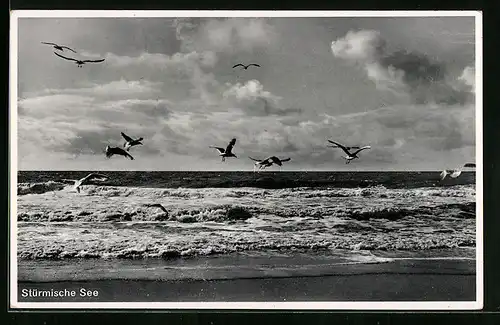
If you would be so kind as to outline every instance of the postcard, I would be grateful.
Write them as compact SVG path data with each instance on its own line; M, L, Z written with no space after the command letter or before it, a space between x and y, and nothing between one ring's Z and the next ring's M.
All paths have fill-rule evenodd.
M95 309L466 310L483 308L482 35L482 12L456 11L20 11L11 12L10 190L10 308Z

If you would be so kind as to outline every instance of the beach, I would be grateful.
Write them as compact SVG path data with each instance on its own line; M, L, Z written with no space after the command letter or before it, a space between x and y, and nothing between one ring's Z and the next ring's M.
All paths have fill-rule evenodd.
M122 183L115 183L84 185L79 193L57 182L57 172L53 172L50 182L44 173L20 177L17 217L19 301L172 301L432 301L473 301L476 293L475 208L474 176L468 175L460 180L437 183L432 173L402 173L389 175L385 173L339 173L309 174L269 173L259 186L249 186L258 175L201 173L199 178L207 178L204 188L193 175L165 173L152 184L148 172L126 173ZM22 296L23 291L66 290L78 292L81 287L97 291L99 295L91 297L58 297ZM316 179L322 179L323 186L305 186ZM214 185L222 177L224 184Z

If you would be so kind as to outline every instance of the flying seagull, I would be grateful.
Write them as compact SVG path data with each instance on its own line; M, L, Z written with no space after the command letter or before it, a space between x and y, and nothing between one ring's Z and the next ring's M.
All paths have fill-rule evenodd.
M105 153L107 158L111 158L114 155L121 155L130 158L131 160L135 160L134 159L128 152L123 149L119 147L113 147L107 146L106 149Z
M64 49L67 49L75 53L77 53L76 51L66 46L59 45L55 43L47 42L41 42L42 44L53 45L53 48L58 49L56 50L64 51Z
M232 153L233 146L234 146L236 142L236 138L233 138L229 143L226 149L220 147L210 146L208 147L213 148L214 148L219 152L219 156L223 157L222 158L222 162L224 162L226 157L228 158L231 157L237 158L237 156Z
M151 207L155 207L160 208L163 212L168 213L168 212L164 206L158 203L153 203L155 204L143 204L144 206Z
M137 139L133 139L122 132L121 133L122 137L126 140L124 147L128 152L132 146L139 145L143 145L143 143L141 141L144 139L141 137Z
M259 171L268 167L270 167L274 164L281 166L283 162L290 161L291 159L292 158L280 159L274 155L263 160L256 159L251 157L249 157L250 159L255 161L254 167L254 171L255 173L257 166Z
M244 71L245 70L249 69L247 68L251 66L261 67L260 65L253 63L246 65L244 65L240 63L235 65L231 68L234 68L239 66L243 67Z
M475 168L477 164L473 163L466 163L461 167L451 170L443 170L440 174L440 179L441 181L445 179L447 175L448 175L453 178L456 178L460 176L463 168Z
M95 180L107 180L109 177L107 175L96 173L91 173L86 176L85 177L78 180L63 179L62 181L67 182L71 182L75 183L73 188L78 191L79 194L80 192L80 186L83 185L88 184L90 181Z
M371 148L371 146L365 146L360 148L354 152L351 153L348 148L336 142L329 140L327 140L331 143L336 145L337 147L342 149L342 150L348 155L344 157L346 160L346 164L349 164L351 160L356 159L356 158L359 159L359 157L357 155L360 151Z
M106 59L92 60L78 60L73 58L69 58L61 55L55 52L53 53L60 57L67 60L74 61L76 62L77 66L81 68L85 63L95 63L102 62Z
M345 148L349 150L354 149L359 149L362 147L358 146L345 146ZM329 146L327 147L335 148L339 148L339 146L337 145L333 146Z

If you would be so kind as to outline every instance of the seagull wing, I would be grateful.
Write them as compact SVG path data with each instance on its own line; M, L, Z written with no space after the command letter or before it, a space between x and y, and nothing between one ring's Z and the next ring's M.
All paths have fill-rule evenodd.
M131 158L129 159L134 160L134 157L131 155L126 151L120 148L126 157Z
M210 146L208 147L216 149L220 154L221 152L221 154L225 152L225 149L220 147Z
M122 132L121 133L122 137L128 142L134 141L133 140L133 139Z
M447 175L448 174L446 170L443 170L440 174L440 180L444 180Z
M237 64L232 67L233 68L240 66L244 67L246 67L242 64Z
M105 59L100 59L98 60L84 60L81 62L85 62L96 63L105 61Z
M363 150L368 149L372 148L370 147L372 146L365 146L361 148L354 152L353 155L355 155Z
M251 66L262 67L258 64L252 63L250 64L246 67Z
M226 148L225 152L228 153L230 153L236 142L236 138L233 138L229 143L227 147Z
M66 57L57 53L58 52L54 52L54 54L64 59L73 61L78 62L78 60L71 58Z
M66 46L61 46L61 47L69 50L75 53L78 53L76 51Z
M291 158L284 158L286 159L281 159L281 162L286 162L291 160Z
M329 142L334 144L338 146L338 148L341 148L347 155L351 155L351 154L346 147L336 142L329 140L328 140Z
M251 157L249 157L250 159L257 162L261 162L261 160L260 159L256 159Z
M45 44L57 46L59 45L54 43L48 42L41 42L43 44Z
M281 166L282 164L281 160L277 157L276 156L272 156L267 159L265 160L269 160L278 165Z

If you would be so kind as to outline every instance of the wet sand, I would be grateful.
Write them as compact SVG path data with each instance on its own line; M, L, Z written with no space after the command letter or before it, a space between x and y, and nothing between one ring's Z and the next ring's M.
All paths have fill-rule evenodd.
M476 288L475 261L429 260L421 261L401 260L388 263L355 265L338 267L328 275L265 277L207 280L199 279L162 280L124 279L107 279L76 281L18 281L18 301L23 302L75 302L79 301L92 302L193 302L208 301L212 302L287 301L475 301ZM29 288L33 292L38 290L62 290L75 291L75 297L23 297L23 292L27 295ZM98 291L98 297L80 297L80 288Z

